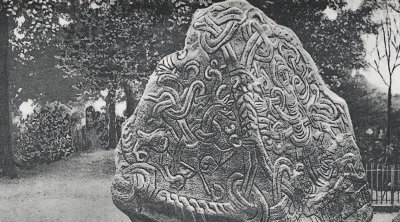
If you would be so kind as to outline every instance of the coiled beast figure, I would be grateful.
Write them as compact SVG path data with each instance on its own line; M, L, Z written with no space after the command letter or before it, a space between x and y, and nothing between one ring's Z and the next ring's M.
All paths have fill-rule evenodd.
M323 222L356 221L365 222L371 219L370 193L367 184L346 103L325 86L311 57L303 48L297 36L290 30L277 24L247 2L238 0L215 4L208 8L196 12L188 32L184 50L165 56L151 76L136 111L123 125L122 136L116 151L116 172L112 187L114 204L134 221L280 221Z

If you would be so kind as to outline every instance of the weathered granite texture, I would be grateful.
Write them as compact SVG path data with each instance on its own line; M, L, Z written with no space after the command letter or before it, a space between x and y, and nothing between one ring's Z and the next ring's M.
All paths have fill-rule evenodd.
M306 222L329 221L370 221L372 214L370 196L346 103L325 86L311 57L303 48L298 38L290 29L278 25L261 12L244 1L227 1L196 12L187 34L185 48L164 58L151 76L135 113L124 124L121 139L116 151L116 172L112 188L113 200L116 206L134 221L298 221Z
M400 222L400 210L392 221L393 222Z

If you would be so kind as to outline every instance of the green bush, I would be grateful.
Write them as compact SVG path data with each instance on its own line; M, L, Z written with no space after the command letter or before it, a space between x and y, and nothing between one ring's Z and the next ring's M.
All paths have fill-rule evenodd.
M50 163L61 159L71 154L74 150L72 134L73 127L76 127L76 120L72 118L67 107L61 104L56 103L43 106L37 106L34 110L34 112L25 119L21 119L19 126L15 128L13 138L18 154L17 156L22 165L27 166L33 166L37 164Z

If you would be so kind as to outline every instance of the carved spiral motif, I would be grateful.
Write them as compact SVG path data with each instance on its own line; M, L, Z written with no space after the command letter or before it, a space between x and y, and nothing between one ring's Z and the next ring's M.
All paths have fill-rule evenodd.
M349 201L347 212L355 212L368 204L366 183L357 148L354 141L351 123L345 102L326 88L312 60L292 31L275 23L261 12L243 1L237 0L216 4L197 13L188 33L185 49L165 57L159 64L150 79L143 97L134 115L125 123L117 158L119 166L114 184L114 194L123 202L138 202L143 194L159 206L165 204L175 210L180 221L205 221L212 217L245 221L341 221L346 219L326 211L324 206L339 206L338 202L329 196L333 193ZM358 198L364 200L358 205L352 205L350 199Z

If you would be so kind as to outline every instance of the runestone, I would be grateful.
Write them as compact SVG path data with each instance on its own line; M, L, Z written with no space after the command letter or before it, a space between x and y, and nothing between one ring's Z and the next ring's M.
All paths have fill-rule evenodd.
M369 190L358 147L355 142L352 124L345 101L329 90L321 78L311 57L303 48L297 36L288 28L278 25L262 12L245 1L235 0L214 4L195 13L186 37L184 49L164 57L150 77L142 97L133 115L123 124L121 137L116 152L116 172L111 189L114 204L133 221L212 221L221 222L248 221L311 222L370 221L372 216Z

